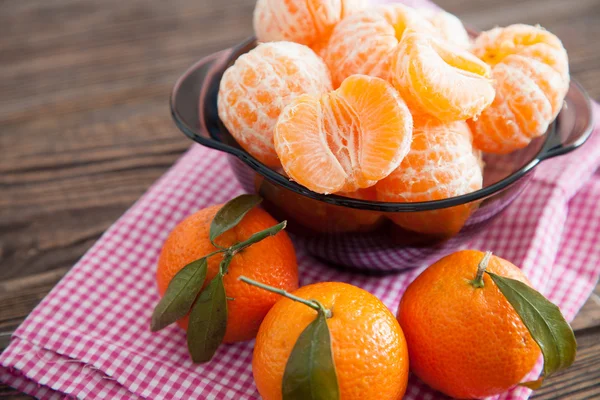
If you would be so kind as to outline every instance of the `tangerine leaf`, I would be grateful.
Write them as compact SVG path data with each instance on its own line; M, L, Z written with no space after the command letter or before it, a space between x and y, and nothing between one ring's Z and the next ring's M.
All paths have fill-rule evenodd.
M328 400L339 399L340 395L336 372L333 360L330 332L326 322L326 316L321 309L316 319L309 324L299 336L293 348L285 368L282 385L283 400Z
M522 282L494 274L486 271L503 294L513 307L529 331L532 337L540 347L544 358L544 374L545 378L558 371L568 368L575 360L577 345L572 328L564 318L559 308L534 289ZM536 386L538 381L533 381L531 385Z
M217 237L236 226L250 210L259 204L262 200L262 198L256 195L243 194L227 202L216 214L211 223L210 227L209 238L212 244L218 247L220 247L214 243Z
M207 259L205 257L190 263L180 270L171 280L163 297L153 311L151 322L151 330L154 332L160 330L183 317L188 313L194 302L204 283L207 271Z
M187 338L188 350L194 363L202 363L210 361L219 346L222 342L225 335L227 324L227 298L225 292L223 281L223 275L219 272L201 292L192 308L190 315L187 333Z

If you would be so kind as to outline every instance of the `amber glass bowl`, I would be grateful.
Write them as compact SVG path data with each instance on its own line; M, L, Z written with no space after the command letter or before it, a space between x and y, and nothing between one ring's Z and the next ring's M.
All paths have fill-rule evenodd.
M447 251L483 227L502 212L525 188L530 181L537 165L544 160L573 151L583 144L591 134L593 125L591 104L588 95L576 81L572 81L562 110L543 136L533 141L525 148L507 155L485 155L484 188L468 194L437 201L402 203L370 201L315 193L290 180L279 172L268 168L241 148L219 119L217 111L217 94L222 73L240 56L256 45L252 38L233 48L203 58L187 70L178 80L171 95L171 111L176 124L182 132L197 143L224 152L239 182L246 191L260 194L264 199L263 205L275 218L288 220L289 231L293 233L297 242L310 253L329 262L344 266L385 271L401 270L415 265L431 254Z

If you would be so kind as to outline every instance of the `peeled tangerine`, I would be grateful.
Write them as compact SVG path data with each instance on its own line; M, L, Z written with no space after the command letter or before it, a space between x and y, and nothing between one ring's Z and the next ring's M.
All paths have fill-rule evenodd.
M419 10L400 4L379 5L371 9L364 10L345 18L335 27L327 44L317 51L324 58L332 73L333 84L335 88L347 77L354 74L363 74L380 77L384 79L388 78L390 56L402 38L405 31L408 27L429 32L434 35L438 36L465 47L469 45L468 35L461 22L454 16L443 11Z
M440 36L449 42L468 49L471 45L469 35L459 18L452 14L442 10L424 9L417 9L417 11L431 23Z
M396 35L399 41L408 24L415 28L421 27L428 30L447 41L459 46L467 48L471 45L469 36L461 21L454 15L442 10L419 8L413 9L407 6L400 4L385 4L374 7L374 10L386 18L394 27L397 33Z
M409 150L412 136L412 117L407 107L392 86L382 79L361 75L353 75L345 80L337 90L317 96L306 95L298 97L284 109L275 127L274 144L283 168L290 178L314 192L325 194L340 192L350 192L371 186L397 168Z
M376 185L377 197L378 201L395 202L420 202L444 199L469 193L482 188L482 166L479 152L472 148L471 135L468 125L463 121L444 123L429 117L421 117L415 120L411 150L396 170ZM473 209L473 204L465 204L448 208L416 213L396 213L389 218L404 229L426 234L440 236L450 236L460 231Z
M367 0L258 0L255 7L253 20L254 30L258 40L262 42L277 41L291 41L310 46L322 39L329 36L335 25L343 18L351 13L364 7Z
M481 34L474 43L473 52L484 61L493 66L492 73L496 88L496 97L492 105L481 114L478 119L469 122L474 136L474 145L485 152L505 154L527 146L531 140L544 134L562 107L569 85L568 56L561 42L556 36L540 27L519 24L503 28L496 28Z
M276 121L285 106L301 94L317 94L330 91L332 87L329 72L323 61L308 47L290 42L274 42L261 44L254 49L238 58L233 66L228 68L221 79L218 97L218 112L221 120L239 144L249 153L267 166L277 168L280 164L273 143L273 132Z
M389 56L398 43L407 25L413 25L415 21L420 21L424 24L428 24L414 9L401 5L383 6L362 11L342 20L335 28L325 48L321 54L331 71L334 87L338 86L344 79L353 74L364 74L387 79Z
M465 120L477 116L493 102L495 92L491 78L491 68L484 62L466 50L425 32L408 29L405 33L391 60L390 77L393 83L412 110L421 114L428 114L447 122Z

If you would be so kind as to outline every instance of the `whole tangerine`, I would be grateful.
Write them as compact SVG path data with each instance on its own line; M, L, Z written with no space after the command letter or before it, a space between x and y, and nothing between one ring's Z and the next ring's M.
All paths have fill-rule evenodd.
M228 301L228 319L224 343L248 340L255 336L264 317L275 302L279 299L278 295L247 285L237 279L241 274L285 290L295 290L298 286L297 262L293 245L286 232L282 231L250 246L234 256L223 279L226 295L232 299ZM220 204L203 209L191 215L178 224L169 235L164 244L159 257L156 278L160 296L164 294L171 280L184 266L217 250L209 240L209 232L211 223L217 211L224 205ZM221 247L227 247L247 239L253 234L275 225L277 221L259 207L248 212L237 226L222 234L216 241ZM224 255L218 254L209 258L205 286L217 273ZM188 315L177 322L180 326L187 331Z
M406 344L401 328L393 315L381 301L371 294L355 286L339 282L321 282L302 287L291 294L309 300L316 300L331 312L331 317L326 320L330 333L333 357L341 399L350 400L396 400L401 398L406 390L408 375L408 361ZM287 298L281 298L266 316L257 336L252 363L252 369L256 385L261 396L266 400L278 400L282 398L282 382L286 365L296 341L305 328L316 318L317 312L308 306Z
M483 286L473 284L484 255L483 251L465 250L446 256L429 267L411 283L402 297L397 314L398 320L405 334L409 353L411 371L431 387L453 397L460 398L481 398L501 393L518 384L533 368L541 353L540 349L515 310L489 276L483 273ZM495 274L530 284L518 267L500 257L490 256L487 270Z

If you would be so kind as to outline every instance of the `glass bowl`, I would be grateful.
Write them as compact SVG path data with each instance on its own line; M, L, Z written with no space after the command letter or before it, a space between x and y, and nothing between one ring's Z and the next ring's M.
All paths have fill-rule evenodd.
M315 193L292 181L282 174L265 166L241 148L219 119L217 111L217 97L221 75L240 55L255 47L255 40L251 38L233 48L207 56L188 69L175 84L170 102L173 119L181 131L197 143L224 152L239 182L247 192L260 194L264 199L263 207L279 220L288 219L288 230L295 236L296 242L312 254L329 262L343 266L383 271L396 271L416 266L428 255L447 252L475 233L500 214L527 186L537 165L544 160L570 152L582 145L591 134L593 125L591 104L588 95L578 83L572 80L563 108L545 135L534 140L525 148L507 155L485 155L484 185L482 189L465 195L435 201L408 203L382 202Z

